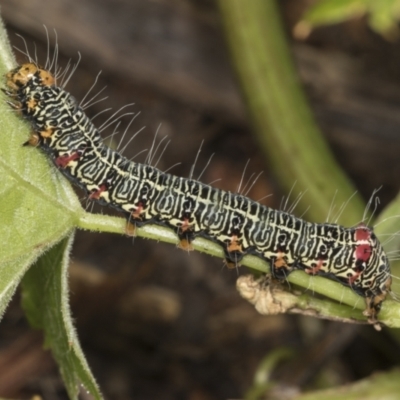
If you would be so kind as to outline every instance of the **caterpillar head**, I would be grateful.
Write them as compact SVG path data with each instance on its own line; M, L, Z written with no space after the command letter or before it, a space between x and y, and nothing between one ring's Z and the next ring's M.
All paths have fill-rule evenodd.
M7 86L13 90L17 90L21 87L25 85L34 78L38 80L41 85L47 86L51 86L55 84L55 79L53 75L48 71L40 67L33 63L25 63L8 72L6 76L7 80Z

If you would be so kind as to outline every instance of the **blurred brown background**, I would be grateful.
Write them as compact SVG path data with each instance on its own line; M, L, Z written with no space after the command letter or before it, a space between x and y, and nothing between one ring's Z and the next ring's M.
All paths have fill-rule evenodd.
M277 348L290 347L296 356L277 371L276 376L286 394L308 387L342 384L397 364L399 348L386 332L377 334L369 327L358 328L293 316L262 317L236 293L236 271L227 270L219 260L197 253L185 254L172 246L114 235L78 232L72 254L71 277L71 302L79 336L90 365L106 397L110 399L182 399L199 400L241 398L252 383L255 370L262 358ZM206 165L211 154L216 153L201 180L231 191L237 190L246 162L250 160L245 177L264 171L248 195L257 200L271 194L263 203L279 208L283 195L265 157L258 151L225 44L217 7L213 0L105 0L101 2L94 0L1 0L1 10L13 44L23 50L24 43L14 33L24 36L32 55L35 42L39 59L44 63L46 56L45 24L54 40L53 28L57 31L61 67L82 53L82 60L66 88L78 99L83 99L101 69L97 90L105 86L106 100L90 107L86 112L92 117L110 106L115 110L129 103L136 103L127 110L141 113L131 125L122 147L133 133L146 126L123 153L129 158L150 147L158 130L157 142L166 135L171 142L157 165L163 171L180 162L169 172L187 177L200 146L204 142L194 173L196 178ZM384 206L399 190L400 155L400 41L389 43L371 31L362 19L335 26L318 29L303 43L291 39L291 30L310 0L286 0L279 2L298 71L317 119L338 160L367 200L377 186ZM37 393L48 399L66 399L56 367L48 353L41 350L41 336L26 326L17 296L2 321L0 332L0 396L27 398ZM101 125L111 113L96 116L95 125ZM147 152L136 156L135 161L145 162ZM123 131L130 117L125 117L119 131ZM107 209L94 208L98 212L113 213ZM27 59L17 52L19 61Z

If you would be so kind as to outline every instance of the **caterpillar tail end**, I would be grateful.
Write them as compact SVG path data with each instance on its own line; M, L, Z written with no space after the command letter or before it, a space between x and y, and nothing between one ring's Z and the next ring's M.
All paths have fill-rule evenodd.
M363 313L368 319L368 322L373 325L376 330L380 331L382 328L382 323L378 321L378 315L381 309L382 304L390 290L392 281L391 277L388 277L384 283L381 288L381 292L378 294L365 297L366 304L366 308Z
M369 324L373 325L374 329L380 332L382 328L382 324L378 321L378 314L380 310L382 302L386 296L385 296L379 301L378 302L377 297L372 297L366 298L366 302L367 308L363 311L363 315L367 317L367 320Z

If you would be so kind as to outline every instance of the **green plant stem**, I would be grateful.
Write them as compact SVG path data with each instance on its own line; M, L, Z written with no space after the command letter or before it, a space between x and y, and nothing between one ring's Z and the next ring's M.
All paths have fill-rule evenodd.
M397 399L400 391L400 369L395 369L390 372L375 374L367 378L349 385L344 386L339 390L335 388L307 393L296 396L296 400L338 400L336 399L345 400L376 400L378 399L393 400Z
M236 0L218 0L226 35L254 128L262 148L282 186L288 193L295 183L295 191L304 193L298 205L302 212L308 209L307 214L310 219L319 222L325 221L334 199L339 206L348 202L338 222L348 226L354 225L361 218L364 208L363 200L355 193L355 189L344 174L332 155L315 122L295 71L281 22L281 18L275 0L254 0L247 2Z
M337 282L318 276L311 276L301 271L295 271L288 276L287 281L292 284L308 289L308 294L304 294L299 297L296 304L298 308L308 311L313 309L316 315L333 319L335 315L342 319L348 319L367 320L361 315L361 310L365 309L364 299L356 294L350 289ZM119 218L82 212L79 222L78 227L89 230L125 234L125 221ZM136 236L156 240L178 245L179 241L178 237L170 228L154 225L146 225L136 229ZM392 327L400 327L400 309L399 304L388 299L383 303L380 320L385 324ZM218 244L203 238L196 238L193 242L193 249L219 258L224 258L223 250ZM270 269L269 264L264 260L255 256L247 255L243 259L241 264L261 273L268 273ZM321 294L341 304L336 305L329 300L322 300L314 299L315 292ZM350 306L344 308L342 305Z

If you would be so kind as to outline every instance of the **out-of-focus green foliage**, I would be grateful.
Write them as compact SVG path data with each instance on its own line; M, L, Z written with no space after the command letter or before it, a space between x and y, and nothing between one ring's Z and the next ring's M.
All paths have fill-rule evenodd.
M400 18L400 0L320 0L313 5L310 6L294 29L295 36L299 38L305 38L317 26L340 23L353 18L365 17L370 27L390 41L399 37L400 31L398 26Z

